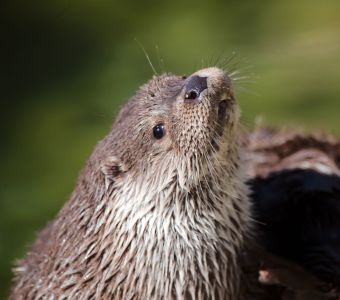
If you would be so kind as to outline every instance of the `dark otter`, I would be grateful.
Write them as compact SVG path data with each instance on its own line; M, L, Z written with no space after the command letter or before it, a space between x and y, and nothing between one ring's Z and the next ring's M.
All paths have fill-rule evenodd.
M245 157L249 157L247 171L251 180L249 181L255 217L259 221L257 230L262 245L267 252L275 256L275 260L265 260L261 273L260 280L278 291L279 296L271 299L288 299L329 300L340 299L340 139L326 134L308 134L295 130L279 130L271 128L260 127L250 134Z
M249 207L244 179L240 169L238 145L239 123L239 108L235 101L231 80L223 70L216 68L208 68L197 72L187 78L168 74L155 77L138 91L122 109L115 122L110 133L99 143L81 174L73 195L53 222L41 232L26 258L19 263L10 299L226 299L238 299L240 291L240 275L239 256L250 226Z

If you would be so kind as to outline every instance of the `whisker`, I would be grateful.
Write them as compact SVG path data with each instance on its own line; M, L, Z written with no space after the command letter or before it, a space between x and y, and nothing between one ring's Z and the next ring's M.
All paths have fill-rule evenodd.
M158 45L156 43L155 47L156 51L159 64L160 69L163 74L164 72L165 74L166 70L163 58L160 55L160 53Z
M153 71L154 75L158 75L158 74L148 54L142 44L135 38L135 40L138 44L143 52L150 66Z

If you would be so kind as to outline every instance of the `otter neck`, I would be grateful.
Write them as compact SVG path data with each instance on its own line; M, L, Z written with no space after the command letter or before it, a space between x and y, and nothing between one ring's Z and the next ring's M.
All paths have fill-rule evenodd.
M105 267L100 277L102 289L97 289L98 296L109 295L117 299L238 299L240 269L238 263L238 257L247 229L248 206L242 202L245 198L245 188L240 177L236 159L228 162L222 161L207 173L195 184L183 185L181 177L187 175L183 164L178 165L178 159L171 157L163 162L164 167L157 172L135 173L128 173L120 188L108 187L115 202L102 204L106 208L96 217L103 225L98 243L100 249L106 249L101 259L101 266ZM99 273L100 266L91 265ZM89 268L89 274L94 271Z

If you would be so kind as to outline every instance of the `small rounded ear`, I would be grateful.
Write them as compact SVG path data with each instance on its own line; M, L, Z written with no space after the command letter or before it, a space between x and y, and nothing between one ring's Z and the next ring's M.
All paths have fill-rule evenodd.
M117 177L126 172L127 170L125 166L119 158L115 156L109 156L102 162L101 167L101 171L104 175L105 179L105 186L107 190L111 184L117 179Z

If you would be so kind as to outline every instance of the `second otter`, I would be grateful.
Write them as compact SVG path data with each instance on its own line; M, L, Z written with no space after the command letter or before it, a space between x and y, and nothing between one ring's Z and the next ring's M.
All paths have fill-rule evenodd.
M227 299L238 299L240 280L239 256L249 229L249 207L243 175L239 167L238 137L239 129L239 109L234 97L231 81L222 69L209 68L198 71L187 78L168 74L155 77L138 91L123 108L114 123L111 131L98 145L81 174L73 195L53 222L41 232L26 258L19 263L10 299Z

